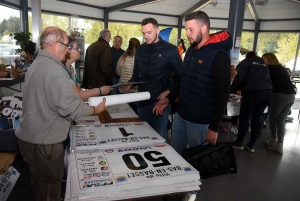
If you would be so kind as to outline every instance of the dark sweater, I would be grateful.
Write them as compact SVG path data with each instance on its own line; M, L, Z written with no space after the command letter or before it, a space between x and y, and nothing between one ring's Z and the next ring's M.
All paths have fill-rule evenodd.
M141 45L137 48L135 57L133 74L129 82L147 82L138 86L138 92L148 91L151 96L150 100L137 102L140 105L144 105L152 103L157 101L157 97L164 91L171 90L174 84L173 83L179 82L182 71L182 61L179 55L177 47L165 41L161 38L159 38L159 41L150 45L145 43ZM174 71L178 79L171 84L171 75Z
M273 93L293 94L295 94L294 87L290 80L290 78L285 69L285 68L280 65L268 65L270 76L270 77L272 81L273 89Z
M113 76L114 78L118 78L121 76L116 75L115 70L116 70L116 66L119 59L125 52L124 50L120 48L118 51L117 49L113 47L111 48L112 56L112 66Z
M221 121L225 110L227 101L229 97L229 92L231 75L230 66L230 60L229 56L226 52L232 47L232 41L228 32L222 32L211 36L210 40L198 50L194 49L194 46L189 48L186 54L184 62L184 69L182 79L181 86L176 86L167 97L171 101L178 96L178 102L179 101L177 109L178 114L184 119L194 123L205 124L209 124L209 129L216 132Z
M270 78L269 71L266 65L265 64L263 59L258 57L259 58L251 58L245 59L238 64L236 70L237 68L237 75L234 80L231 86L232 90L240 90L242 91L242 95L247 92L258 90L271 90L272 88L272 82Z

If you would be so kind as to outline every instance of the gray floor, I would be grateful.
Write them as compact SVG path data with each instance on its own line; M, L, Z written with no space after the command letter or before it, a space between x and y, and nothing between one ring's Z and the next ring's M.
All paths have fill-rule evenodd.
M236 158L238 165L238 174L224 175L207 179L202 181L201 191L197 195L197 201L279 201L283 200L290 201L300 201L300 186L298 183L300 180L300 142L298 112L294 110L291 116L295 118L294 123L286 123L286 135L284 145L284 152L282 156L267 150L264 142L269 139L270 134L269 127L263 128L261 139L257 141L256 146L255 153L250 153L246 151L236 151ZM30 187L30 177L27 166L20 159L16 159L13 164L21 174L19 179L8 200L10 201L33 200ZM218 141L233 141L236 136L230 132L231 122L224 120L223 125L228 129L228 133L219 133ZM178 195L167 198L170 201L180 201L183 195ZM148 201L162 201L164 198L153 198L144 200ZM244 142L246 144L250 134L249 132Z

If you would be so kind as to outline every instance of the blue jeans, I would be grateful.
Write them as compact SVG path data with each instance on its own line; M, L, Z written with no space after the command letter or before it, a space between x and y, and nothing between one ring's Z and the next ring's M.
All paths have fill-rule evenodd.
M168 120L168 115L169 117L171 107L170 104L168 105L164 111L163 115L161 115L157 116L157 115L152 113L152 109L153 109L156 103L156 102L141 106L137 106L137 113L142 120L147 122L159 135L165 139L166 139L166 135Z
M183 148L184 149L188 147L186 146L192 147L196 146L204 142L208 128L208 124L202 124L194 123L187 121L180 117L178 113L175 113L174 121L172 125L172 134L171 145L181 156Z

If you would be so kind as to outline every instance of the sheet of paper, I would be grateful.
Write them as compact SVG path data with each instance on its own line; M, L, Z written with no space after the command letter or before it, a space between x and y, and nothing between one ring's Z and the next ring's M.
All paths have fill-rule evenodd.
M88 102L90 106L98 106L102 101L104 97L106 98L106 106L115 105L126 103L139 101L146 100L150 99L150 93L148 92L137 92L139 93L134 93L122 94L106 96L95 97L92 97L88 99Z
M128 104L121 104L119 105L108 106L110 107L107 110L112 119L121 118L138 118L138 116Z

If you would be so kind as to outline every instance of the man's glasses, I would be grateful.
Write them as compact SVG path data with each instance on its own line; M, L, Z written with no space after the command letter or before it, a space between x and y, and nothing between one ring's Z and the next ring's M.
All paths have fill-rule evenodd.
M72 47L69 45L59 41L55 41L61 44L66 46L68 50L72 50Z

